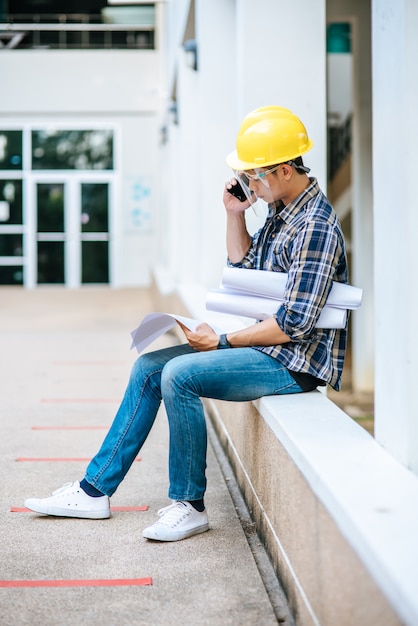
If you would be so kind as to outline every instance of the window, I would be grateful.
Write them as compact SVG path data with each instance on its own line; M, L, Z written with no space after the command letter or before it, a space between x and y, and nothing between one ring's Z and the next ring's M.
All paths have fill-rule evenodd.
M8 171L12 177L11 169L22 170L22 131L12 130L0 131L0 169L2 173L0 177L0 285L23 285L23 279L23 186L21 178L8 178Z
M81 221L83 233L92 232L108 232L108 183L98 184L89 184L83 183L81 186Z
M23 130L0 130L0 285L23 285L31 287L37 284L67 285L77 287L85 283L110 283L112 263L111 228L112 202L115 176L114 147L117 132L108 128L63 128L28 124Z
M82 284L93 283L109 283L109 247L107 241L82 241Z
M12 266L6 265L8 266L0 266L0 285L23 285L23 266L21 265Z
M8 256L6 257L15 256L22 256L23 240L22 234L0 234L0 256Z
M37 246L37 280L38 284L65 284L64 255L64 242L56 241L38 241Z
M0 226L11 225L22 225L22 180L16 179L4 179L0 181Z
M0 130L0 170L22 170L22 131L18 130Z
M64 232L64 185L60 183L42 183L37 185L37 228L38 232Z
M113 170L113 132L109 130L32 130L32 169L37 170Z

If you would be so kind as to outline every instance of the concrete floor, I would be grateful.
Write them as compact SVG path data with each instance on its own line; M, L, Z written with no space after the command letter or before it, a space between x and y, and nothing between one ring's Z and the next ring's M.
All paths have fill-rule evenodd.
M111 501L111 506L133 507L146 506L147 510L114 511L111 519L94 521L45 517L29 512L12 512L11 507L22 507L25 497L45 497L66 482L82 478L87 460L96 452L119 403L132 364L137 355L130 351L130 332L153 307L148 290L137 289L112 290L105 288L90 288L74 291L51 287L30 291L5 287L0 288L1 403L0 408L0 463L2 482L0 493L0 588L0 626L143 625L185 624L218 626L268 626L279 621L291 625L284 598L273 584L270 596L261 577L227 485L234 478L223 475L213 449L209 448L207 506L211 531L184 541L166 544L153 543L142 538L141 530L156 520L157 509L167 504L167 426L164 411L160 411L156 424L141 453L141 461L135 463ZM169 344L169 334L152 344L151 349ZM142 579L153 584L140 585Z

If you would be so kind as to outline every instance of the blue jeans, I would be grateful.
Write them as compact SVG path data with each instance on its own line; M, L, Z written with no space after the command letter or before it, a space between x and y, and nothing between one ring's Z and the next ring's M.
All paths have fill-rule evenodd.
M162 399L168 416L170 436L169 457L169 498L176 500L197 500L203 498L206 487L206 463L207 435L204 409L200 397L240 402L253 400L264 395L297 393L303 391L289 373L277 360L255 349L249 348L240 348L198 352L186 344L144 354L135 361L123 400L107 435L98 453L88 465L85 477L88 482L104 494L111 496L123 479L145 441L152 427Z

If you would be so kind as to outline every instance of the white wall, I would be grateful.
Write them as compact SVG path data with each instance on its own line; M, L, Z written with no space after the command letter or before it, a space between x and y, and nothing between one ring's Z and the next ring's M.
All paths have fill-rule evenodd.
M2 85L2 93L0 101L0 115L13 115L30 112L34 114L47 113L54 115L65 113L77 114L109 112L113 113L154 111L158 105L160 82L158 56L155 51L117 51L47 50L3 50L0 59L0 73Z

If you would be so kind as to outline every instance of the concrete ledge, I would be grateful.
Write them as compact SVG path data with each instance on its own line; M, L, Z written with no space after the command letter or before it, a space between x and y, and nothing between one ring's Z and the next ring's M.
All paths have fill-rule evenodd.
M255 403L256 408L293 461L340 531L392 606L402 622L413 625L418 623L418 585L416 575L416 566L418 554L418 478L395 460L365 431L321 393L312 392L295 397L287 396L265 397ZM387 616L381 623L388 623Z
M207 402L208 411L219 438L230 460L245 499L287 594L297 624L340 626L388 626L404 624L415 626L418 622L418 585L415 572L418 555L418 478L392 458L373 438L319 391L298 395L264 397L252 403ZM202 290L182 289L178 302L192 317L205 318L202 308Z

